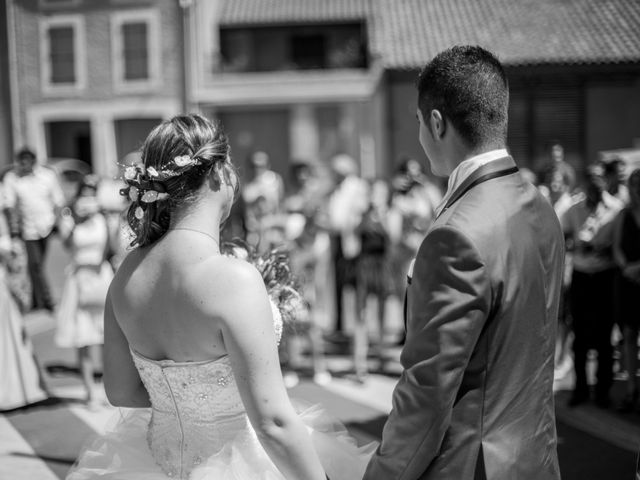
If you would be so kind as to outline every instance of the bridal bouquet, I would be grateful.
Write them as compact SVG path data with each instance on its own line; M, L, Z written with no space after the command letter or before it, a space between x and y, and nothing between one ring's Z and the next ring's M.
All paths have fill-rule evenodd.
M295 322L299 314L305 307L294 276L290 269L288 252L283 248L275 248L260 255L255 248L245 242L236 240L223 244L223 250L225 254L248 261L259 271L262 277L272 304L272 309L275 315L281 316L283 323L288 324Z

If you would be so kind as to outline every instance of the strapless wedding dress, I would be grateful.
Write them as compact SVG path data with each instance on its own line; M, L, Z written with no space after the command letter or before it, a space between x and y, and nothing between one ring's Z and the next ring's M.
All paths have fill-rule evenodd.
M132 357L150 397L152 407L148 409L133 409L121 412L120 417L106 433L92 442L81 455L69 474L67 480L81 480L97 478L143 480L157 480L170 478L192 480L280 480L284 478L262 447L249 421L238 391L228 356L211 361L189 362L177 362L170 360L153 360L131 350ZM317 406L298 412L310 431L313 443L331 480L362 478L367 463L375 448L374 444L359 448L343 426L329 417ZM278 338L283 325L276 323Z

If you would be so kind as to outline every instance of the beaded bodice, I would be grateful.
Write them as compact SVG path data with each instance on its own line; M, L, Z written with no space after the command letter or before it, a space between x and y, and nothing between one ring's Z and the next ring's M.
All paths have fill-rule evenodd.
M131 349L132 356L151 401L152 412L147 434L147 441L153 457L168 477L188 479L192 469L205 461L209 457L221 451L225 444L242 436L248 441L255 441L255 434L248 420L233 374L229 357L225 356L213 361L185 362L176 362L172 360L151 360ZM274 316L276 335L279 341L282 329L282 320L279 314Z

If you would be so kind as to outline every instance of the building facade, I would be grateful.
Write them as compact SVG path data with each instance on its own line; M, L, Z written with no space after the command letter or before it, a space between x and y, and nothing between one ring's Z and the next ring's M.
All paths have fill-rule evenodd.
M378 58L372 55L369 47L368 0L339 2L333 0L301 3L301 11L310 10L310 21L292 21L286 17L266 21L246 19L244 5L234 12L235 3L214 1L195 1L191 8L193 37L191 100L203 113L221 120L229 136L235 161L246 174L247 158L255 149L269 153L273 168L286 177L290 161L325 161L338 152L346 152L359 161L364 175L373 175L382 167L386 145L383 139L386 135L384 71ZM269 10L268 5L258 4L258 8Z
M195 0L191 6L193 41L190 99L204 113L221 118L230 136L236 161L242 165L251 150L264 150L271 154L274 167L284 174L291 159L325 161L336 153L347 152L359 161L364 177L387 176L401 157L425 158L417 139L415 82L421 67L435 54L455 44L479 44L495 52L506 67L511 85L509 148L519 164L538 171L548 161L551 143L559 142L564 146L567 160L580 169L597 158L601 150L632 147L640 141L640 3L634 0L541 0L537 1L407 0L388 2L381 0L281 0L270 2L258 0Z
M358 160L363 177L386 177L404 155L426 160L417 139L415 81L421 66L441 50L456 44L479 44L495 52L507 68L511 88L509 146L518 164L537 170L548 161L550 144L558 142L565 146L566 158L580 169L597 158L600 151L638 147L640 140L640 2L633 0L485 0L398 0L78 0L5 0L6 44L0 31L0 61L8 65L0 79L0 139L4 152L28 144L44 159L72 157L87 162L98 174L113 175L119 162L135 151L154 124L181 111L197 111L221 120L230 138L235 162L248 174L247 157L255 150L267 151L274 168L286 177L292 160L325 162L337 153L347 153Z
M13 139L16 147L27 145L34 149L41 160L72 158L88 163L93 171L105 176L115 176L118 163L137 150L151 128L160 121L181 111L182 73L181 62L183 46L181 28L182 10L175 0L7 0L7 11L10 49L13 119Z

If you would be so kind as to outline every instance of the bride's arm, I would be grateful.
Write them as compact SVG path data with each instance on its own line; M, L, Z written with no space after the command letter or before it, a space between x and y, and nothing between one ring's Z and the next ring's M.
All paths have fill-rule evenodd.
M140 378L130 353L128 343L121 329L116 320L111 303L110 295L108 293L105 304L104 325L103 369L103 378L106 394L109 401L113 406L132 408L146 408L151 406L148 394Z
M283 381L280 367L271 309L263 281L259 273L248 263L230 259L224 259L228 264L223 275L216 276L225 280L212 280L217 283L215 290L224 294L212 300L221 313L223 339L231 361L235 378L247 413L261 443L274 463L288 480L325 480L325 475L306 428L294 410L289 400Z

